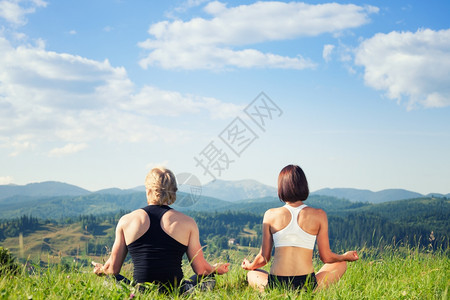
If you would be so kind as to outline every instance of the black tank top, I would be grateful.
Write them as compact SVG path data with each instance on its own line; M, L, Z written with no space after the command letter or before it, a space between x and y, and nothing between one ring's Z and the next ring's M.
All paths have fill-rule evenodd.
M150 220L150 229L138 239L127 246L127 248L131 256L134 266L134 278L138 283L149 282L168 284L172 287L179 285L183 275L181 266L183 253L184 254L188 247L180 243L165 233L161 227L160 222L162 217L167 211L171 209L169 206L150 205L141 209L148 213Z

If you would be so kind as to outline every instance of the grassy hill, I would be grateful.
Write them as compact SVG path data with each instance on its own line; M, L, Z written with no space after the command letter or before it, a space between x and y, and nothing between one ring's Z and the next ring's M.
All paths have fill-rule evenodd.
M45 224L37 231L17 237L10 237L5 239L1 244L1 246L10 250L14 255L22 260L31 259L35 261L50 262L58 261L62 257L77 257L86 252L86 244L90 241L94 241L105 249L104 253L106 253L106 247L111 247L113 242L114 225L103 226L104 231L95 235L86 231L81 226L81 222L68 225L60 225L52 223Z
M262 297L270 299L298 298L303 299L380 299L447 299L450 266L448 240L450 199L423 198L377 204L353 203L347 200L321 196L312 196L308 201L309 205L323 208L329 213L330 239L334 251L348 250L351 245L345 245L343 241L352 242L359 251L361 260L350 265L347 273L339 284L326 291L321 291L314 295L282 291L267 291ZM87 265L90 260L104 260L114 240L113 232L118 216L117 212L102 217L86 216L67 223L47 220L33 230L24 232L23 236L8 237L0 242L24 263L28 260L28 266L21 269L30 271L17 277L0 276L0 299L12 299L98 298L119 299L130 298L131 293L138 298L165 299L154 291L141 295L130 286L117 286L109 279L95 277ZM251 299L261 297L259 293L247 287L245 280L245 272L238 267L243 257L252 257L258 249L239 245L226 250L228 237L254 239L260 240L260 225L262 214L267 208L282 205L277 198L268 197L232 203L212 198L202 198L196 205L204 210L186 211L198 220L203 245L208 245L205 252L233 263L229 274L219 278L215 292L195 293L188 299ZM142 206L142 193L126 195L113 195L109 197L102 195L91 195L74 198L56 198L66 200L67 209L73 209L76 213L84 209L78 201L88 201L90 211L99 213L106 204L116 210L125 205ZM389 238L392 234L396 235L422 231L427 245L416 247L416 243L399 243ZM439 245L426 241L431 230L436 229L436 237L443 233ZM30 267L31 262L38 262L45 267L50 263L50 268ZM130 266L123 268L126 275L131 277ZM92 256L92 249L101 249L100 254ZM192 272L185 261L186 276ZM316 270L320 267L320 261L315 259ZM55 211L50 210L47 214L59 215ZM126 205L122 203L123 197L128 197ZM219 243L225 243L225 247L219 247ZM45 210L45 205L38 209Z
M240 268L240 263L245 256L253 256L253 252L245 251L227 251L222 253L222 258L213 259L209 257L210 262L227 261L231 263L230 272L222 276L217 276L217 283L214 290L207 292L194 291L191 295L182 296L175 294L169 296L158 293L152 284L146 292L139 292L133 286L118 284L108 277L98 277L92 273L92 268L83 266L78 263L69 264L61 262L46 268L28 266L18 275L0 276L0 298L5 299L162 299L170 298L175 299L448 299L448 293L450 273L448 253L443 252L429 253L422 253L412 248L398 248L386 247L380 251L372 249L359 249L360 261L349 263L347 271L338 283L327 289L311 293L280 290L266 290L262 294L248 286L246 282L246 272ZM186 261L183 268L186 277L193 273ZM127 266L121 270L124 275L130 276L132 269ZM321 263L315 258L315 269L320 268Z
M448 294L449 263L450 199L427 197L374 204L357 202L330 196L311 195L305 204L325 210L329 216L330 240L334 251L356 247L362 260L350 265L348 272L340 283L328 290L319 292L315 295L281 291L268 291L261 297L271 299L297 298L304 299L318 298L323 299L446 299ZM144 296L128 286L117 286L109 279L95 277L86 265L91 259L104 260L113 242L113 234L119 215L145 205L145 196L143 192L111 190L84 195L45 197L16 196L3 199L0 205L0 245L7 248L27 266L21 269L26 272L17 276L0 276L0 299L104 298L119 299L129 298L132 294L139 298L164 299L153 290ZM260 294L247 287L245 280L245 272L238 267L243 257L253 256L258 249L251 247L260 241L262 215L267 209L284 205L275 197L256 198L232 202L202 196L192 205L175 207L194 217L198 221L203 245L207 245L205 252L233 263L229 274L218 278L217 290L206 293L194 293L188 299L246 299L261 298ZM409 235L415 235L423 240L417 244L415 239L404 239L400 244L398 239ZM228 246L229 237L243 242L235 246ZM189 199L189 194L179 192L178 199ZM16 218L25 215L40 217L38 221L23 217ZM36 226L20 227L26 222L34 222ZM131 276L129 263L124 269L126 275ZM192 272L185 261L186 276ZM320 267L320 262L315 259L316 269ZM434 234L437 240L427 240Z

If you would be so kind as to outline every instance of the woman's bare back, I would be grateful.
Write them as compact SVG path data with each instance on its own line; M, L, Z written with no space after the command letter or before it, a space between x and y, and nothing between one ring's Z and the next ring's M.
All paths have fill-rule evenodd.
M179 242L184 245L188 245L190 233L193 221L191 218L175 210L171 209L165 213L161 219L161 228L170 236ZM121 217L120 223L123 229L126 246L139 239L151 227L150 220L146 212L141 208Z
M312 261L313 250L299 247L286 246L275 248L274 254L270 272L271 274L283 276L293 276L309 274L314 272ZM298 216L297 223L304 232L313 235L317 235L320 227L320 218L317 213L317 209L309 207L304 207L300 212ZM270 216L268 220L270 224L270 231L272 235L288 226L291 221L292 216L288 209L283 207L270 209ZM300 202L291 206L293 207L297 207L303 204Z

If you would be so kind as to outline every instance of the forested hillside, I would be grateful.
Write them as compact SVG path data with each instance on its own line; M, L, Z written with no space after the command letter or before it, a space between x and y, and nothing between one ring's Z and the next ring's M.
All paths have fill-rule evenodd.
M392 244L416 246L429 249L448 248L449 242L449 226L450 200L442 198L424 198L378 204L356 203L336 198L315 196L308 200L309 205L325 209L329 219L329 232L331 247L336 250L374 246L379 247ZM0 222L0 244L17 253L21 251L29 255L41 252L57 255L67 255L84 254L92 256L106 255L114 240L114 227L125 210L120 210L113 213L82 215L75 217L64 217L53 219L44 219L25 215ZM202 244L206 246L205 253L218 253L223 249L241 247L259 247L261 242L261 225L264 211L269 208L283 205L280 201L273 198L266 198L244 201L224 211L185 211L197 221L200 231ZM21 249L17 238L22 234L24 243L23 249ZM140 204L141 198L137 197L134 201Z

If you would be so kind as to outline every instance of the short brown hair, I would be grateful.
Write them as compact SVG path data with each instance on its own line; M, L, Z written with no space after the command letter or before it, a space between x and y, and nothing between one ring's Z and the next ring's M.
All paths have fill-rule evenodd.
M145 184L146 190L151 192L147 192L147 196L148 200L152 200L160 205L169 205L173 204L176 200L177 185L175 176L171 171L162 167L156 167L151 170L146 177Z
M288 165L282 169L279 175L278 180L278 195L281 201L286 202L291 202L304 201L308 198L309 194L309 189L307 180L305 175L302 169L297 165Z

